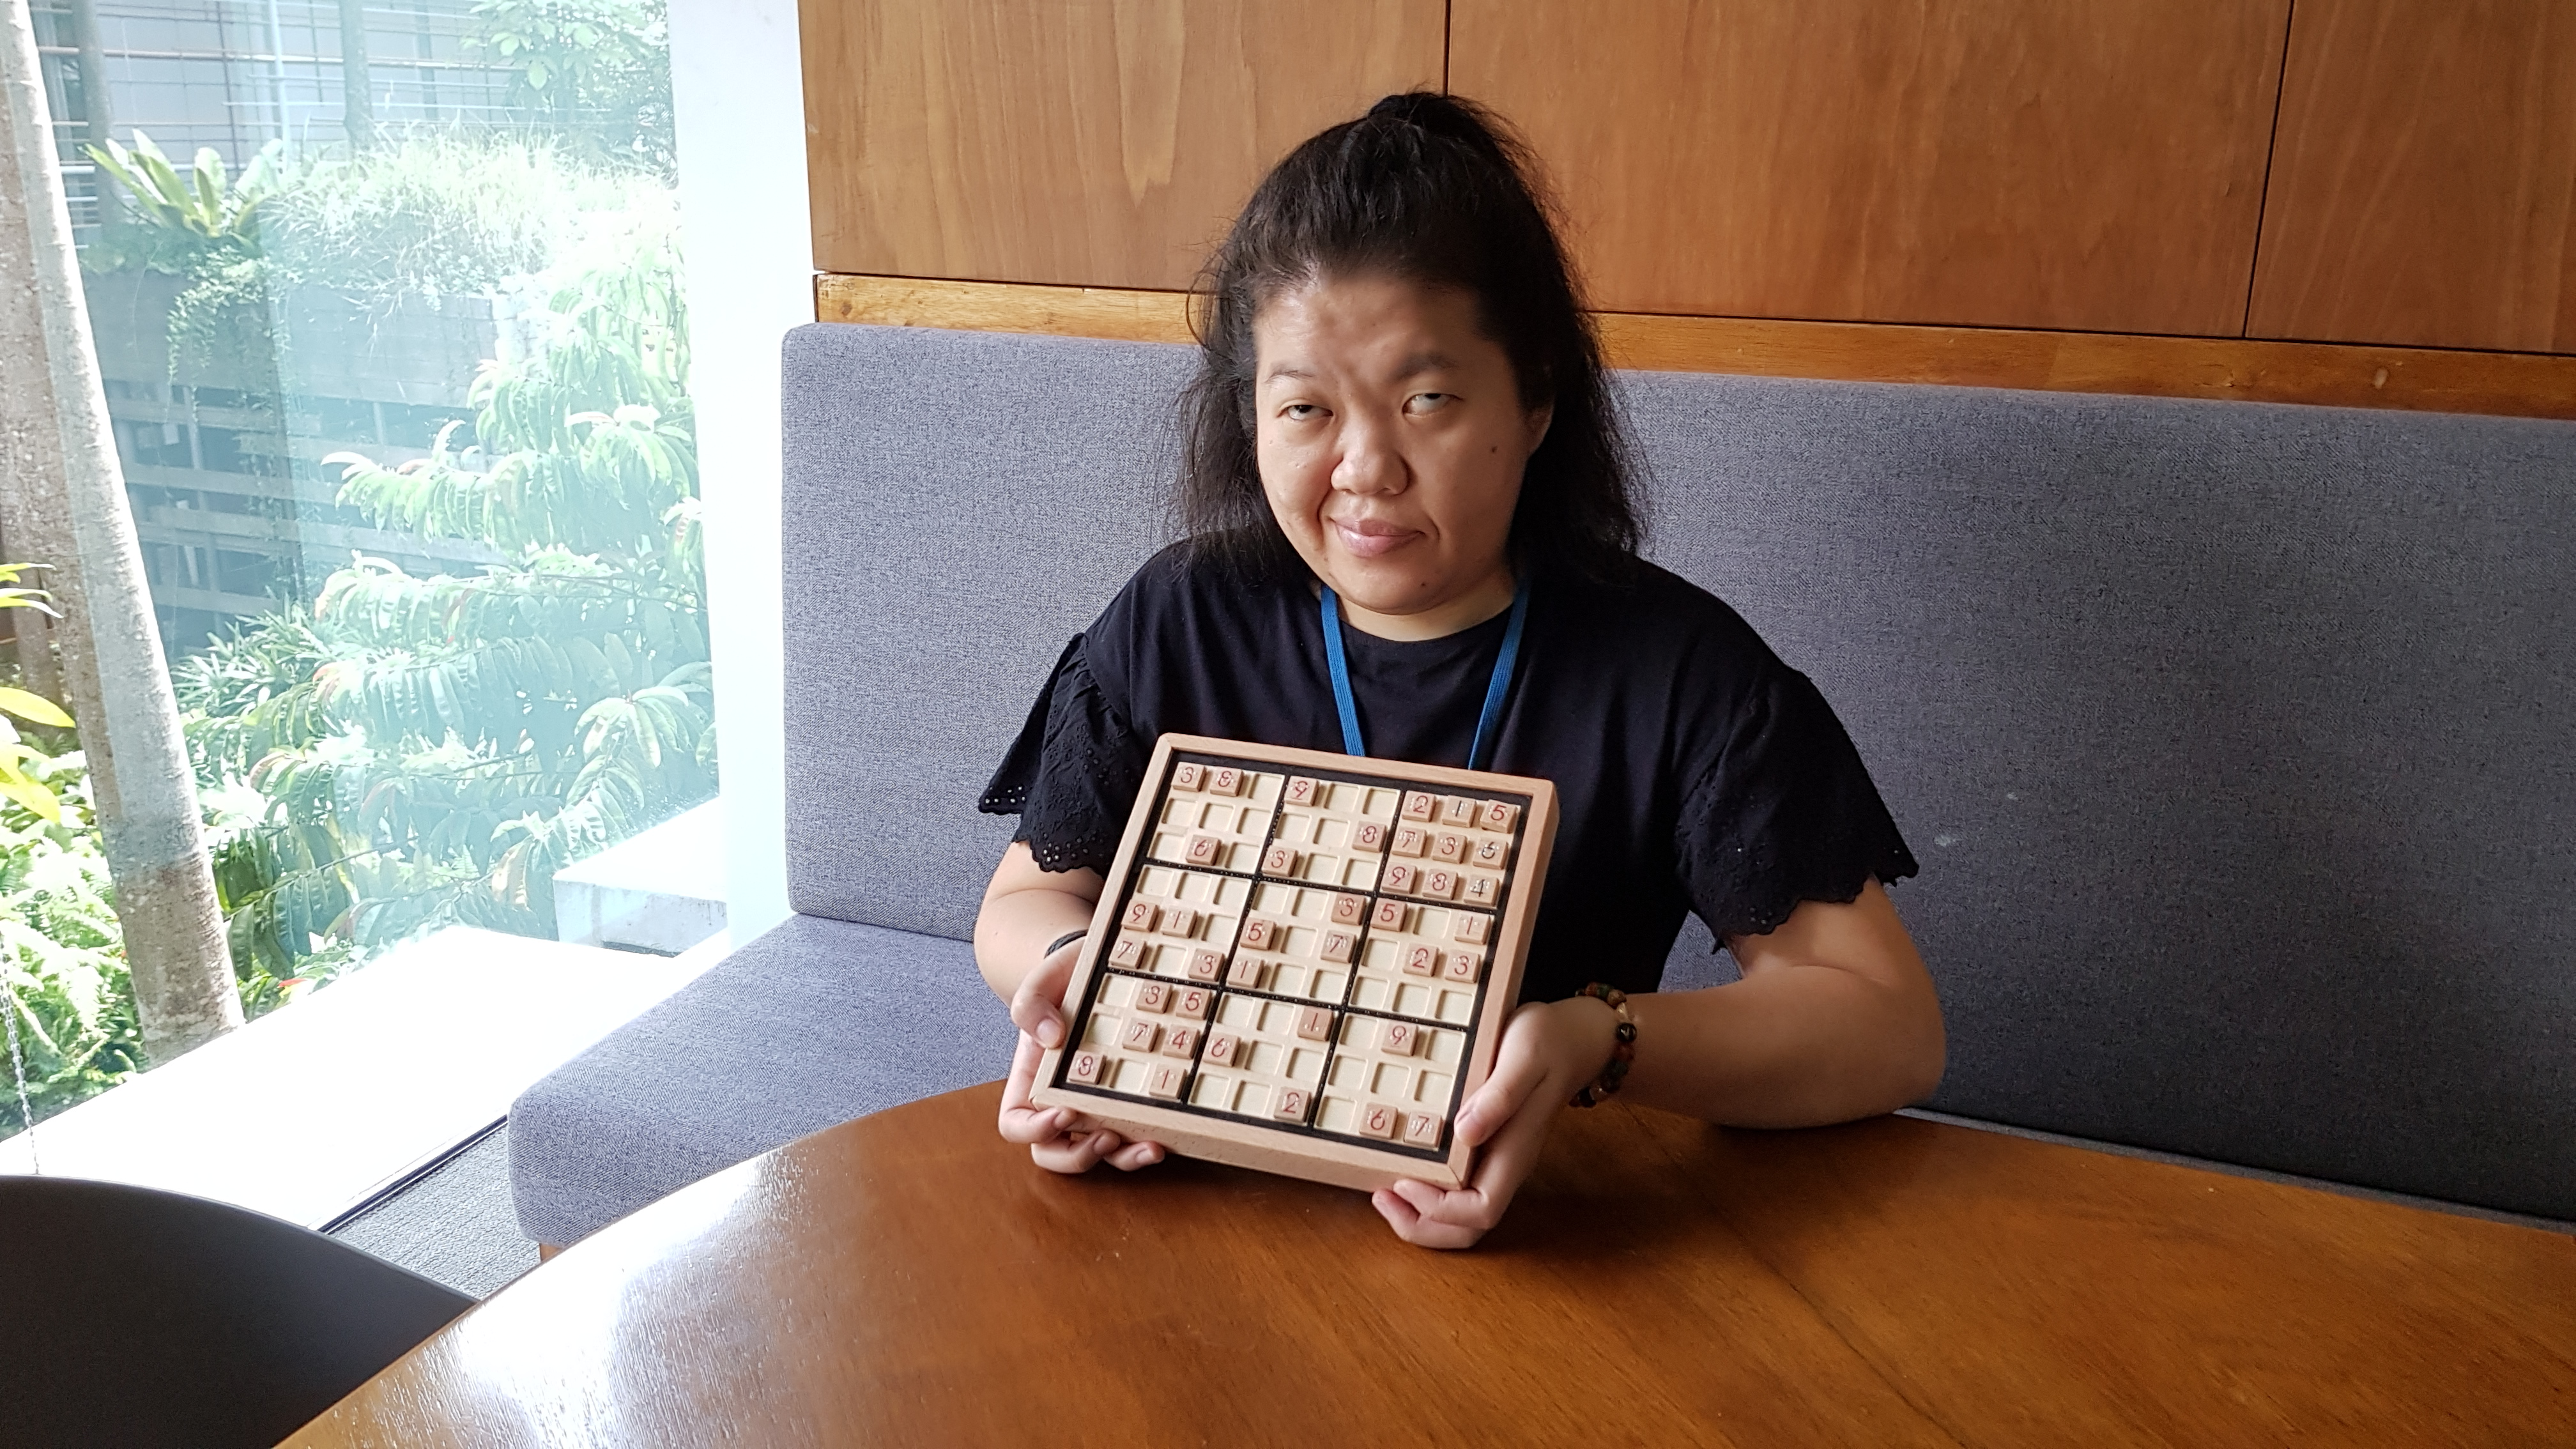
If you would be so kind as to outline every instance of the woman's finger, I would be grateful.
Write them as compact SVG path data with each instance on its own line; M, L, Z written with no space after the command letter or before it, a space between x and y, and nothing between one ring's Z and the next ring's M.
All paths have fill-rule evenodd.
M1136 1141L1104 1157L1112 1166L1124 1171L1132 1171L1164 1161L1167 1152L1160 1144L1149 1141Z
M1059 1007L1080 951L1070 944L1047 957L1022 982L1011 1002L1011 1014L1014 1024L1048 1050L1063 1044L1067 1032Z
M1029 1111L1036 1067L1041 1054L1030 1034L1022 1032L1018 1036L1010 1069L1006 1077L1000 1103L1000 1119L1005 1138L1013 1141L1028 1140L1013 1137L1011 1127L1016 1117Z
M1101 1161L1107 1146L1116 1144L1120 1140L1115 1132L1103 1131L1066 1133L1031 1147L1032 1160L1046 1170L1069 1175L1086 1173Z
M1401 1239L1417 1246L1441 1250L1454 1250L1472 1247L1484 1235L1482 1230L1440 1221L1422 1214L1408 1198L1394 1188L1372 1194L1372 1204ZM1425 1184L1411 1184L1436 1193Z

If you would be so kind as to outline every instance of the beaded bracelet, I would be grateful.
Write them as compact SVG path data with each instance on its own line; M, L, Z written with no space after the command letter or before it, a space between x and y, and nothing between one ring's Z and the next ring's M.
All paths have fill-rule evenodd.
M1626 994L1615 988L1596 982L1585 986L1577 995L1593 997L1602 1001L1616 1013L1618 1020L1612 1054L1599 1076L1575 1095L1568 1105L1589 1109L1619 1090L1632 1065L1635 1054L1636 1029Z

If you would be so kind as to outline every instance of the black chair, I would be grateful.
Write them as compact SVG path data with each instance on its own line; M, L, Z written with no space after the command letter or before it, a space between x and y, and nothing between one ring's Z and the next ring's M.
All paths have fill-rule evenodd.
M247 1210L183 1195L100 1182L0 1176L0 1442L23 1449L186 1446L190 1449L274 1445L470 1307L474 1300L324 1236Z

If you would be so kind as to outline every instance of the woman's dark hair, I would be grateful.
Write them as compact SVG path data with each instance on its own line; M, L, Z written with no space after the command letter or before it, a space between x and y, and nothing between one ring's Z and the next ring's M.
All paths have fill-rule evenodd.
M1413 91L1381 99L1363 118L1329 128L1298 147L1265 177L1202 273L1195 318L1203 365L1184 396L1185 449L1178 496L1179 522L1193 545L1256 578L1302 578L1304 569L1267 505L1257 470L1253 321L1260 306L1282 291L1325 277L1381 275L1463 292L1475 299L1480 330L1502 348L1513 368L1523 409L1554 404L1550 429L1528 463L1509 542L1516 568L1614 578L1634 556L1642 534L1618 422L1607 393L1597 339L1582 308L1526 149L1493 114L1467 100Z

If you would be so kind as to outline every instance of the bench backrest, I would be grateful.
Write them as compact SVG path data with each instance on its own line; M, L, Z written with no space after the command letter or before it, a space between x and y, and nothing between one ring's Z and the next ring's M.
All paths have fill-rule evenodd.
M1932 1105L1978 1117L2549 1216L2576 1217L2576 732L2576 426L2516 420L1676 374L1625 374L1625 403L1651 477L1655 558L1727 598L1836 704L1925 869L1895 894L1941 985L1952 1036L1951 1070ZM1192 360L1180 347L820 325L792 333L787 350L787 622L790 893L799 911L962 937L1010 825L972 807L1057 652L1165 535L1159 499L1174 456L1170 403ZM1695 925L1674 954L1674 984L1724 979Z

